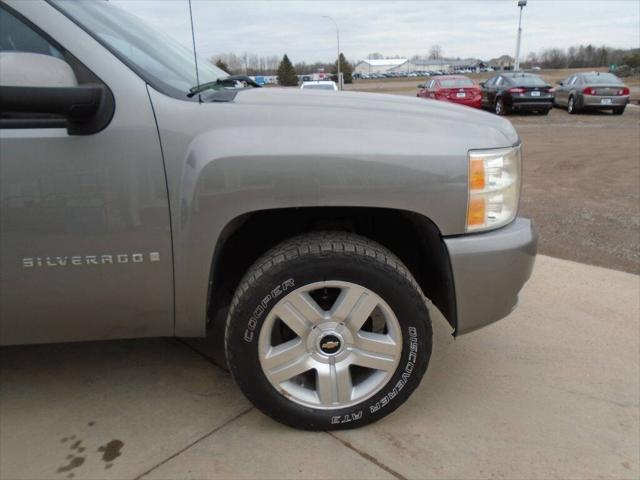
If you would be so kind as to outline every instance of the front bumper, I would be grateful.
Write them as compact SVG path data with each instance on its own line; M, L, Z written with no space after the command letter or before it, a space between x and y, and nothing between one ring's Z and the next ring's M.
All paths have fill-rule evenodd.
M519 292L532 273L537 247L537 234L533 225L529 219L517 217L513 222L502 228L488 232L445 238L445 243L449 253L456 295L457 320L456 335L467 333L496 321L508 315L516 305Z

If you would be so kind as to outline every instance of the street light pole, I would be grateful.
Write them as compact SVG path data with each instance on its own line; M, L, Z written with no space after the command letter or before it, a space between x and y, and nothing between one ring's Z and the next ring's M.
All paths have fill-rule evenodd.
M322 18L326 18L332 21L336 27L337 43L337 66L338 82L338 86L339 90L342 90L341 68L340 63L340 43L339 30L337 22L330 16L322 16Z
M523 8L527 5L527 0L518 0L518 7L520 8L518 28L517 38L516 53L515 58L514 71L519 71L520 55L521 35L522 31L521 24Z

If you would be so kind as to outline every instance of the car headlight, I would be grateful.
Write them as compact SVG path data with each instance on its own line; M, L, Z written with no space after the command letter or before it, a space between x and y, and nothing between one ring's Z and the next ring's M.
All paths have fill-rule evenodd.
M469 150L468 208L467 213L466 232L472 232L497 228L507 224L513 220L517 213L520 192L521 174L521 146L488 150Z

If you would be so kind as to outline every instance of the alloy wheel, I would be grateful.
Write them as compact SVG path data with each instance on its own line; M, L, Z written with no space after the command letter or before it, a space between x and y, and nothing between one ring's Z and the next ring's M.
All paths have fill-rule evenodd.
M373 291L357 284L340 281L323 281L303 286L288 294L276 304L265 321L259 336L259 359L264 375L274 388L287 398L301 405L318 409L335 409L349 407L370 398L388 382L397 368L402 352L402 336L398 319L387 303Z

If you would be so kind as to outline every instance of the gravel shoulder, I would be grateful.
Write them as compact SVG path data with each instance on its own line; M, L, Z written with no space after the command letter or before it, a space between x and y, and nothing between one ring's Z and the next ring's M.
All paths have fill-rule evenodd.
M524 178L520 214L532 218L536 224L540 234L539 253L599 266L640 274L640 106L629 104L623 116L615 116L606 111L568 115L564 109L554 108L547 117L534 114L508 116L522 138L524 150ZM353 90L414 96L419 78L360 82L348 87Z
M525 159L521 214L533 218L540 232L540 252L548 255L639 274L640 270L640 107L629 107L621 118L605 113L598 113L569 116L564 110L554 109L548 118L528 116L511 118L523 141Z

